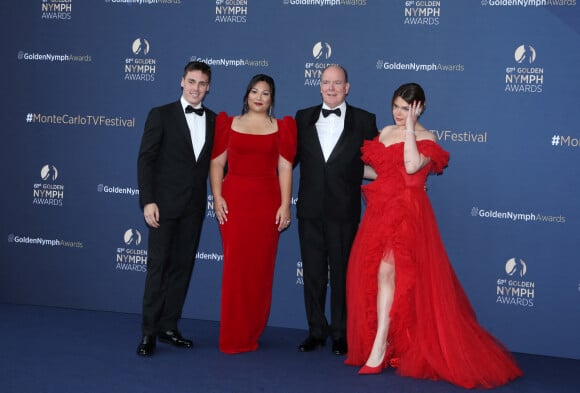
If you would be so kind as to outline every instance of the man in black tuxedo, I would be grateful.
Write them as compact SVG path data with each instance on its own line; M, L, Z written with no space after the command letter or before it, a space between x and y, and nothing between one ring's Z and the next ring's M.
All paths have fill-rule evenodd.
M142 338L137 350L138 356L149 356L154 353L157 336L160 341L180 347L189 348L193 346L192 341L183 337L177 328L187 292L198 246L207 203L207 178L214 137L215 113L202 106L202 101L209 90L211 78L211 68L203 62L194 61L186 64L181 81L182 95L178 101L151 109L146 120L138 157L138 178L140 193L140 201L149 230L147 272L144 291L142 314Z
M297 207L298 226L303 270L305 308L309 326L309 335L298 347L298 351L307 352L324 345L329 335L333 340L332 351L339 356L347 353L346 334L346 272L350 250L360 221L361 207L360 187L363 179L363 166L360 149L364 140L371 139L377 136L376 115L349 105L345 100L350 87L346 70L338 65L330 65L322 72L320 81L323 104L297 111L295 118L298 130L298 144L296 162L300 164L300 177ZM326 294L329 278L331 287L331 323L329 324L325 315Z

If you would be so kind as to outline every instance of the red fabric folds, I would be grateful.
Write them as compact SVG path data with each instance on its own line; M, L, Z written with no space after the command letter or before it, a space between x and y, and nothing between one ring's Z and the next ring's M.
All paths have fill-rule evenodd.
M416 174L408 175L403 166L403 142L386 147L376 139L362 145L363 160L374 168L378 175L376 180L362 187L367 206L351 252L347 281L347 335L349 351L345 364L360 366L366 362L372 347L377 327L377 277L379 264L383 256L393 252L396 272L394 301L390 313L391 320L388 337L388 354L400 375L437 380L441 379L466 388L492 388L506 383L522 374L509 352L477 322L476 316L447 256L430 202L424 189L425 180L430 173L441 173L448 163L449 154L434 142L426 140L418 142L419 152L431 159L430 163Z

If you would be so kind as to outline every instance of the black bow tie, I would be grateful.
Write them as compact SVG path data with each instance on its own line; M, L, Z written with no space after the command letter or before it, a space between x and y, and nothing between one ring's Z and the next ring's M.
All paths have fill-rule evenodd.
M327 117L331 114L333 113L340 118L341 112L340 108L336 108L332 110L323 108L322 111L322 113L323 117Z
M202 116L204 113L204 108L194 108L190 105L188 105L185 109L185 113L189 113L188 114L193 112L200 116Z

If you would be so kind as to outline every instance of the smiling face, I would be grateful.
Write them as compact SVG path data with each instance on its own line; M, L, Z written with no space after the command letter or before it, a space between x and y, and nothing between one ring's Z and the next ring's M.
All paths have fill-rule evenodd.
M349 84L346 80L346 76L344 72L341 68L334 66L330 66L322 73L320 82L322 99L327 106L332 109L340 105L344 102L349 90Z
M251 88L248 94L247 100L247 104L250 111L257 112L262 112L268 113L271 105L272 97L272 93L269 84L264 81L259 81Z
M193 71L188 71L181 81L181 86L183 90L183 96L188 103L195 107L201 104L206 94L209 90L209 76L205 74L199 70L191 70Z

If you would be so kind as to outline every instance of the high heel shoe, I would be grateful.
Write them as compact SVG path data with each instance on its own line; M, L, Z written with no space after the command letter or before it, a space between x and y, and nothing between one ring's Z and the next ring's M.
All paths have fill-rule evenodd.
M384 368L384 364L382 363L375 367L372 367L366 365L366 364L359 370L358 374L361 375L367 375L380 374Z
M383 369L387 368L389 363L388 362L385 355L385 358L378 366L372 367L365 364L359 371L358 374L361 375L367 375L380 374L383 370Z

